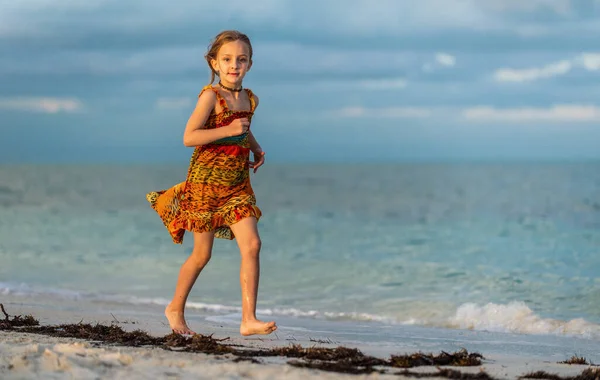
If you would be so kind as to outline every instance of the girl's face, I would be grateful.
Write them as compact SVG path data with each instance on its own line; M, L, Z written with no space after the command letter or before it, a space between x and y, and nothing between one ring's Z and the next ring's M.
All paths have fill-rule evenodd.
M214 70L218 72L222 83L229 87L238 87L240 86L245 75L251 66L251 63L248 46L243 42L238 40L223 44L217 53L217 59L211 61Z

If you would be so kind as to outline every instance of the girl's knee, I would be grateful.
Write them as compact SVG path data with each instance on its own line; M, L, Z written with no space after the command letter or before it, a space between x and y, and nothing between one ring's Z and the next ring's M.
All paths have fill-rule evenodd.
M207 264L211 258L211 251L209 251L202 249L194 249L192 252L191 256L198 266L203 266Z
M240 250L242 255L247 256L258 256L262 245L262 243L259 237L254 237L256 238L249 239L240 244Z

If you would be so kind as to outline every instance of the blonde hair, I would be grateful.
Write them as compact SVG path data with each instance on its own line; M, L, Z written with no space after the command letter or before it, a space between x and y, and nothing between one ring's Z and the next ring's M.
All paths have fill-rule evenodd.
M249 51L249 59L251 64L253 52L249 37L247 35L235 30L227 30L218 34L213 40L209 46L205 58L211 71L210 84L214 83L215 75L219 77L219 73L215 71L211 63L212 60L216 60L219 49L225 44L231 42L237 41L239 40L243 42L248 45Z

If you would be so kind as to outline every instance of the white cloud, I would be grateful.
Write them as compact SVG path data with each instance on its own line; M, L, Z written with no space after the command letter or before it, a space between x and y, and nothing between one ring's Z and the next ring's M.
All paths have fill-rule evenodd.
M461 115L464 119L472 121L495 122L595 122L600 121L600 107L589 105L556 105L546 108L523 107L519 108L498 108L487 106L482 106L463 109Z
M447 53L439 52L435 55L434 62L427 62L423 64L421 68L425 72L431 72L439 68L447 68L452 67L456 65L456 57Z
M524 82L564 75L571 71L574 67L580 67L590 71L595 71L600 70L600 53L583 53L571 59L558 61L541 67L536 67L523 69L505 68L500 68L494 72L494 79L499 82Z
M579 61L583 66L583 67L589 71L595 71L600 70L600 53L584 53L579 56Z
M162 110L177 110L189 108L192 106L192 100L187 97L164 97L156 100L155 106L156 108Z
M0 109L23 111L30 112L55 113L62 112L71 113L83 110L83 105L80 100L73 98L38 97L16 97L14 98L0 98Z
M427 118L433 116L433 109L424 107L393 107L367 108L358 106L356 107L348 107L333 111L334 116L341 117L351 118L366 117L370 118L374 117L387 118Z
M572 68L572 63L567 60L562 60L564 61L555 62L539 68L516 69L508 68L502 68L495 71L494 75L495 81L504 82L521 82L532 81L543 78L547 78L567 74Z
M438 63L443 66L447 66L450 67L455 66L456 62L456 58L453 56L449 54L445 53L437 53L435 58L437 63Z

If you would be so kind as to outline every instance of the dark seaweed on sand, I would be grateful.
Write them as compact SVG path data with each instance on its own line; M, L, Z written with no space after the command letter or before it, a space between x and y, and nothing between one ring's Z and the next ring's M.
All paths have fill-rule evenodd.
M450 379L466 379L487 380L491 380L495 379L485 372L481 371L477 373L466 373L451 369L442 369L438 368L438 372L413 372L406 370L402 372L397 373L397 375L402 375L402 376L419 378L436 377L442 377Z
M288 362L289 365L320 370L351 374L388 373L384 369L424 366L479 366L483 357L477 353L469 353L464 349L454 353L443 352L436 356L430 354L416 353L408 355L392 355L389 360L365 355L358 349L343 347L330 348L318 347L304 347L300 345L255 350L222 343L230 338L218 339L198 334L191 337L187 337L175 334L170 334L163 337L154 337L141 330L126 332L120 326L82 323L40 326L38 321L32 316L15 316L11 318L0 303L0 308L5 318L0 321L0 330L41 334L56 337L66 337L84 339L89 341L138 347L143 346L152 346L174 351L198 352L215 355L227 354L235 356L234 361L248 361L254 363L261 363L255 358L264 357L284 357L297 359ZM410 372L406 370L396 374L411 377L443 377L453 379L493 379L488 374L482 371L476 374L466 373L451 369L442 369L438 368L438 372L428 373ZM531 376L541 376L542 373L528 374L521 378L528 378L570 380L600 380L600 371L585 370L581 375L571 378L549 377L527 377Z
M408 355L392 355L390 361L393 367L408 368L419 366L431 366L435 365L440 366L477 366L481 365L482 354L476 353L468 353L467 350L463 349L452 354L450 354L443 351L440 355L435 356L431 354L416 353Z
M346 361L333 362L323 361L311 361L313 360L305 361L292 360L287 362L288 364L295 367L315 369L324 371L340 373L357 374L370 374L376 372L383 374L387 372L381 370L377 370L370 366L364 367L357 367L352 365Z
M0 309L4 315L5 319L0 321L0 330L8 330L14 327L35 326L39 325L39 322L33 317L29 315L24 317L20 316L16 316L11 319L5 310L4 305L0 303Z
M554 374L548 373L544 371L540 371L529 373L518 378L521 379L534 379L557 380L600 380L600 368L588 368L581 373L575 376L567 376L565 377Z
M579 357L575 355L570 358L570 359L560 362L557 363L562 364L581 365L589 365L585 357Z

